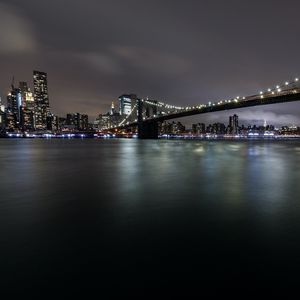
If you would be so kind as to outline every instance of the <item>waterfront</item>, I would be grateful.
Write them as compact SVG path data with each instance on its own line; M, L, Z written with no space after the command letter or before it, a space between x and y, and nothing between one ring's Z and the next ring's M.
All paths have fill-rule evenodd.
M54 288L77 287L138 290L142 288L170 288L191 291L210 286L212 292L221 287L236 289L241 288L296 287L298 283L300 240L300 175L299 171L300 155L300 141L201 141L120 139L102 140L88 139L84 140L4 139L0 141L0 239L1 244L0 255L2 284L4 288Z

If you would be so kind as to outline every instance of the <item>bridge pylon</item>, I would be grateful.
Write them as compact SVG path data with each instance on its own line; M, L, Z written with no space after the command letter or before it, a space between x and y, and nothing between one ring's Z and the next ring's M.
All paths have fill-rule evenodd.
M145 121L143 119L143 101L140 99L138 99L138 138L141 139L158 139L158 122L153 120Z

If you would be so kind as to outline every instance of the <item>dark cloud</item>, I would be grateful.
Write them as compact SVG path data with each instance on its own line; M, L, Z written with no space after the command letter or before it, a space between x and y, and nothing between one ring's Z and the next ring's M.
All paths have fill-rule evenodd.
M53 0L49 1L27 0L0 1L0 91L3 98L8 88L13 74L17 79L31 82L32 70L39 69L48 72L49 80L50 103L54 113L63 114L70 111L85 112L92 116L107 110L110 103L123 93L136 93L142 97L147 96L175 104L184 105L201 103L235 96L252 94L299 75L300 51L298 16L300 5L298 1L257 0L249 1L235 0L221 1L139 0ZM272 122L300 123L300 104L295 103L286 105L274 105L267 108L257 108L238 111L245 122L255 120L254 115L259 115L258 121L268 118ZM210 114L184 120L188 122L199 121L212 122L216 120L226 121L230 112Z
M1 42L0 53L3 57L7 54L21 55L25 53L31 53L37 51L37 44L33 28L30 21L23 17L18 11L12 7L0 3L0 40Z

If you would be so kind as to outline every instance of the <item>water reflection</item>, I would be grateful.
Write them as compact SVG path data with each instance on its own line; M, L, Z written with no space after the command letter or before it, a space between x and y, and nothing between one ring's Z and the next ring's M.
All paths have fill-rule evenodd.
M90 140L0 140L0 186L1 190L0 209L0 237L2 244L0 259L8 283L18 280L26 281L27 273L18 272L20 263L35 281L42 275L46 278L73 278L72 267L80 265L87 275L89 266L106 271L107 278L114 278L120 285L163 277L155 271L159 269L168 278L176 275L184 281L180 274L188 274L188 266L196 265L209 276L216 276L210 269L218 270L221 265L223 270L239 270L242 252L250 267L260 268L260 264L250 259L253 252L260 253L261 259L268 263L268 256L259 252L263 248L272 251L280 264L285 242L293 245L294 253L284 253L296 259L300 248L298 237L300 233L300 205L298 200L300 192L299 153L300 141L284 142L186 141ZM223 260L224 251L233 256ZM114 267L122 280L118 281ZM32 269L32 265L44 267ZM81 278L80 272L73 271ZM210 261L210 266L206 265L206 261ZM62 270L58 273L59 265Z

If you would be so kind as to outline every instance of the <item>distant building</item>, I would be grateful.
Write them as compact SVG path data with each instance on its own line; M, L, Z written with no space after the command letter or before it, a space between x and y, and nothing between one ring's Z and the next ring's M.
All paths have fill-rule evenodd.
M6 106L2 105L1 96L0 99L0 132L6 131L5 130L6 120L5 107Z
M11 129L18 130L20 126L21 116L22 98L20 89L14 87L14 83L12 83L11 87L11 91L8 93L7 98L7 113L9 114L10 124L11 125L9 125Z
M112 102L111 107L111 109L110 114L113 115L117 113L115 107L114 102Z
M49 99L48 92L47 73L42 72L38 71L33 71L34 89L35 112L35 126L37 130L46 130L47 128L47 116L49 116L50 112Z
M67 114L66 119L66 125L69 126L74 126L74 129L80 131L85 131L89 129L89 126L88 115L76 113L72 114Z
M34 118L35 104L33 94L27 84L28 83L23 81L19 83L19 88L21 95L21 105L20 124L20 128L25 131L30 131L34 130L35 126Z
M26 94L29 90L27 83L28 82L24 82L22 81L20 82L19 83L19 88L21 93L22 103L21 102L23 108L24 107L26 106Z
M203 123L199 123L195 124L192 124L192 133L198 135L205 134L206 132L205 124Z
M34 111L31 110L25 107L22 107L21 112L21 121L20 119L21 129L24 131L33 131L34 129Z
M22 107L23 107L30 110L34 112L35 107L35 103L33 94L27 84L27 82L20 82L19 84L19 88L21 93L22 101Z
M213 127L212 129L213 133L218 135L222 135L226 133L226 128L225 124L221 123L214 123L212 127Z
M232 134L236 134L235 135L239 133L239 128L238 117L235 113L235 115L229 117L229 120L228 133Z
M7 109L5 116L5 124L6 130L12 132L16 130L17 129L16 126L16 119L15 114L8 110Z
M180 122L176 122L174 121L171 123L167 122L163 122L160 130L161 134L181 134L185 133L186 129L184 125Z
M129 115L136 104L137 102L137 96L134 94L129 94L131 95L126 94L119 96L119 114L122 116L126 115L125 116Z
M0 98L0 112L3 112L4 114L5 110L5 106L2 102L1 96Z

